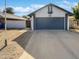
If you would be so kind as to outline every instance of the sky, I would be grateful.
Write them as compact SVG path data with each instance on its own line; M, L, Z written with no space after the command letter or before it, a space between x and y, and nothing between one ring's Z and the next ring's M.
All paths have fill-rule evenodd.
M72 12L72 7L76 6L79 1L79 0L6 0L7 5L7 7L12 7L14 9L15 15L21 16L26 15L27 15L32 12L50 3L52 3L56 5L69 11ZM0 0L0 10L1 12L4 8L4 2L5 0Z

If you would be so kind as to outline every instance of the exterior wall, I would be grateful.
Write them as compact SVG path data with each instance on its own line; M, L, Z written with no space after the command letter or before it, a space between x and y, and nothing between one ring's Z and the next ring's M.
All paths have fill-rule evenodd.
M31 29L34 30L34 20L33 16L30 18L31 22Z
M69 30L69 20L68 17L66 17L66 12L58 8L53 6L52 11L54 12L51 15L48 14L48 7L44 7L43 9L41 9L35 13L35 18L41 18L41 17L43 18L43 17L64 17L64 26L66 25L66 27L63 28ZM33 17L33 14L32 17L30 19L31 20L31 29L34 30L34 17ZM66 21L67 21L67 22ZM66 23L65 22L66 22Z
M66 14L64 11L57 8L53 6L52 9L53 13L52 13L51 17L65 17L65 13ZM36 17L50 17L50 15L48 13L48 7L44 7L44 8L40 10L37 12L36 13Z
M67 30L69 30L69 24L70 26L69 22L69 19L67 14Z
M26 26L26 21L21 21L11 20L7 20L7 28L25 28Z

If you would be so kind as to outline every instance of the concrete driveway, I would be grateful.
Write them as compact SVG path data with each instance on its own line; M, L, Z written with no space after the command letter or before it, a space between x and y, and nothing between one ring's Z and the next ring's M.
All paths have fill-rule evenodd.
M77 33L65 31L59 30L61 31L57 30L58 31L52 30L45 30L47 31L43 30L37 30L39 31L30 32L30 35L29 32L27 36L26 32L22 37L21 39L21 37L17 40L16 38L16 40L24 49L26 51L32 56L33 56L34 59L79 59L79 33ZM28 42L29 43L26 42L27 40ZM27 38L28 37L30 38Z

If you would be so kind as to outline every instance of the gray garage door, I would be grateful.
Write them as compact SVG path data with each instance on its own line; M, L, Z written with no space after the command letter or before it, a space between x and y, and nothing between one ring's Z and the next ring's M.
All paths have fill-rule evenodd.
M61 18L36 18L34 21L34 28L35 30L46 29L51 29L60 30L58 29L64 30L65 27L63 26L67 26L63 24L66 24L64 22L64 18L63 17Z

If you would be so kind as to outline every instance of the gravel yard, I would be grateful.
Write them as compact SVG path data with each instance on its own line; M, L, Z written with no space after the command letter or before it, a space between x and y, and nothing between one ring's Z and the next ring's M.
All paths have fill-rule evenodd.
M22 34L28 31L26 30L7 30L7 34L8 42L8 46L1 50L0 53L0 59L18 59L24 51L24 49L18 44L14 41L13 40L18 37ZM0 30L0 49L3 45L4 47L4 37L5 33L4 35L4 30Z

